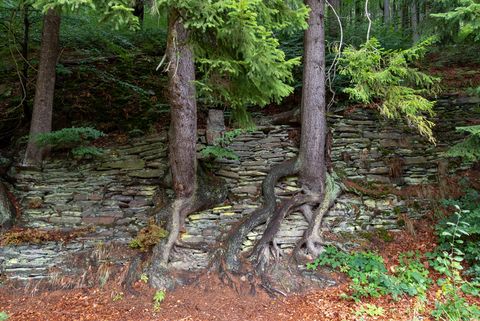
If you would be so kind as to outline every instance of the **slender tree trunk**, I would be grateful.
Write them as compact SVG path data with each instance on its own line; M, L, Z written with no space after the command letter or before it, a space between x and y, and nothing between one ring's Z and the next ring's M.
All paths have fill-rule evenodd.
M329 7L329 22L328 27L329 33L333 38L337 38L339 34L339 30L340 28L338 24L338 20L336 16L335 17L335 12L340 18L340 14L341 0L328 0L333 9Z
M418 27L418 5L416 0L413 0L411 4L411 21L412 35L412 39L413 43L419 42L418 41L420 37Z
M36 134L50 132L52 127L52 116L55 81L55 71L59 50L59 34L61 17L55 12L57 11L50 9L44 17L40 54L40 59L37 78L32 118L30 129L30 136L25 156L24 163L28 165L39 165L47 152L47 148L39 148L34 141Z
M389 25L390 23L391 18L390 7L390 0L383 0L383 17L385 25Z
M325 156L325 147L327 128L326 117L325 94L325 62L324 13L324 0L306 0L305 3L310 7L309 26L305 33L304 42L304 60L303 83L301 110L301 139L299 156L300 168L300 180L303 186L316 193L323 193L326 175Z
M29 67L28 58L29 31L30 30L29 11L29 5L25 4L23 10L23 19L24 31L22 45L23 66L22 73L22 85L24 92L23 103L24 119L27 121L31 121L31 111L28 105L27 87L28 83L28 71Z

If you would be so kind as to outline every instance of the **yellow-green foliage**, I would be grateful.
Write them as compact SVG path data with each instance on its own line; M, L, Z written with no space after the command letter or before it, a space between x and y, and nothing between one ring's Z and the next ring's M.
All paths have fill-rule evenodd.
M143 252L147 252L154 246L162 239L168 236L168 231L157 225L152 221L150 221L147 227L144 228L139 231L136 238L132 239L128 245L132 248L138 249Z
M432 132L433 122L428 120L426 116L433 116L433 103L420 95L425 94L435 94L438 89L439 79L428 75L409 65L413 61L423 57L428 47L434 42L436 38L430 38L419 43L411 48L403 50L385 50L377 39L372 38L358 49L349 46L342 54L340 74L346 76L350 79L350 87L343 90L351 99L365 104L375 103L382 114L389 118L396 119L402 118L418 130L420 134L428 138L431 142L435 142Z

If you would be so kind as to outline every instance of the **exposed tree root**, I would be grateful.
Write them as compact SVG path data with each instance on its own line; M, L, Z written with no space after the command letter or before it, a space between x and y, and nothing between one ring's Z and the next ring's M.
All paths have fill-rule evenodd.
M266 222L274 211L276 206L276 199L274 191L274 188L279 179L286 176L292 175L298 172L297 159L295 158L278 165L272 168L262 183L262 194L264 199L264 203L262 207L254 211L228 238L225 243L226 247L223 254L219 254L224 258L218 258L224 261L226 270L235 272L239 272L241 268L241 263L239 259L239 255L243 240L244 240L248 233L252 231L256 227Z
M145 258L145 254L143 253L139 253L132 259L125 277L123 281L122 282L122 286L125 290L128 293L132 295L138 295L138 293L133 287L133 285L138 279L139 270L141 269L141 265Z
M325 215L334 204L335 200L339 197L342 192L343 188L337 184L333 175L327 173L325 191L324 196L317 208L313 212L311 205L307 204L301 207L302 212L309 223L309 227L306 231L302 240L295 248L295 255L297 254L303 244L306 244L308 253L314 257L317 257L323 250L323 246L326 244L321 235L321 226Z
M259 284L251 284L252 288L259 285L271 296L284 295L284 292L275 288L266 276L267 269L272 258L276 261L280 258L280 251L275 240L275 236L279 230L282 221L291 213L297 210L301 210L308 222L309 226L303 237L294 250L295 257L305 244L307 252L313 257L321 253L325 244L331 244L324 241L320 231L324 217L344 188L335 181L335 176L328 173L324 193L320 194L303 191L284 201L280 206L276 208L275 198L273 187L281 177L294 174L298 167L296 158L273 169L262 184L265 202L263 207L254 211L251 215L227 240L227 247L217 254L223 255L223 260L215 258L217 268L224 283L237 289L236 278L231 272L237 274L243 272L243 278L253 273L255 279L262 280ZM241 271L242 264L239 258L239 254L243 239L254 227L267 222L267 226L261 238L255 245L250 255L250 259L255 269Z
M169 232L168 237L159 242L153 249L151 261L152 263L149 272L149 279L152 286L159 289L165 289L174 287L174 280L169 277L168 266L171 251L173 247L177 242L180 231L184 229L185 218L192 213L212 206L223 202L227 195L227 191L224 182L209 176L199 167L197 188L193 196L182 198L177 198L162 208L156 215L157 222L166 222L166 228Z

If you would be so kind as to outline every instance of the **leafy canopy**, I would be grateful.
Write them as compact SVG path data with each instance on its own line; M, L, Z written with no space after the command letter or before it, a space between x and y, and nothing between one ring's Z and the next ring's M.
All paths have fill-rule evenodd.
M33 6L41 11L46 12L51 9L55 10L58 12L79 12L82 10L92 10L98 12L101 17L100 21L111 21L116 29L120 28L121 26L126 25L133 29L137 29L139 26L138 18L133 15L133 9L131 6L131 0L52 0L33 0Z
M295 1L273 0L264 1L260 0L157 0L160 9L174 9L179 11L189 32L199 72L197 83L198 93L201 99L208 105L231 106L238 115L250 105L264 106L272 101L278 102L293 91L292 82L292 68L300 63L300 58L287 59L274 34L287 30L291 32L306 28L306 18L309 10L302 4Z
M438 88L439 79L428 75L411 66L412 62L424 56L429 46L436 40L432 37L425 40L408 49L398 50L385 50L376 38L372 38L358 49L351 46L346 48L340 60L340 74L349 78L351 86L343 90L352 100L367 104L375 104L384 116L394 119L406 119L409 124L417 129L420 134L428 138L431 142L435 142L432 132L433 122L428 120L426 116L433 116L433 103L420 95L427 94L434 94Z

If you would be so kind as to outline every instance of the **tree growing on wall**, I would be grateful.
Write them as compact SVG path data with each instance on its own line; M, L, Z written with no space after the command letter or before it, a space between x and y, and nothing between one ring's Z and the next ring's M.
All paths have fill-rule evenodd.
M156 214L157 221L166 221L169 236L154 247L149 281L157 288L172 287L172 280L166 277L171 249L175 243L185 219L190 213L223 200L225 193L200 181L206 177L198 171L196 155L197 129L196 100L197 94L210 104L228 106L239 116L245 115L246 108L251 105L265 105L273 100L278 101L291 93L293 89L288 83L291 79L291 69L300 62L298 58L287 60L284 53L280 50L278 41L273 35L274 31L304 27L305 7L291 8L282 1L277 0L267 1L177 1L165 0L158 3L161 9L166 10L169 14L166 62L169 78L169 97L171 108L171 117L169 147L170 152L169 156L175 199ZM196 61L200 77L196 80Z

